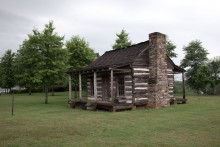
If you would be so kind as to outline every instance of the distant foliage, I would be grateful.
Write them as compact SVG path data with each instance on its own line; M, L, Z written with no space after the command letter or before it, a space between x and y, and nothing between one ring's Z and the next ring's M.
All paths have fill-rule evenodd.
M92 62L99 57L99 54L94 52L94 50L90 47L88 42L83 38L79 37L81 36L75 35L77 36L72 36L71 39L66 42L66 47L68 51L69 55L69 66L70 64L69 70L75 70L79 69L84 68L90 64ZM72 79L72 83L75 90L75 97L77 97L76 91L78 90L79 86L78 76L73 76ZM85 77L82 77L82 88L85 89L86 85L86 81Z
M167 51L167 55L172 58L175 57L177 57L177 54L175 52L176 45L173 44L171 40L167 39L166 46Z
M217 90L216 88L219 83L220 85L220 56L216 57L213 57L215 58L209 60L206 65L208 73L207 71L207 75L208 74L207 76L209 77L209 82L210 86L212 89L212 93L215 94L216 94Z
M18 52L17 59L17 67L18 71L16 76L19 77L19 83L24 86L30 88L33 86L39 86L44 87L45 93L45 104L49 103L48 102L48 89L53 86L60 83L65 82L65 73L68 67L67 65L68 61L68 54L66 49L63 49L63 41L64 37L59 35L54 32L55 28L52 22L48 22L50 23L46 24L44 30L40 32L36 29L33 30L32 34L28 35L28 39L24 41L20 48Z
M206 49L202 46L202 42L198 40L194 40L196 41L191 41L188 45L183 47L183 51L185 52L185 56L183 60L181 62L181 66L185 68L188 68L186 76L187 80L187 84L198 92L203 89L204 89L207 84L209 80L207 74L208 70L206 66L204 66L205 60L206 62L208 58L207 57L208 53Z
M181 66L185 68L187 67L194 68L195 68L203 64L204 64L205 60L206 62L208 58L207 59L208 51L202 46L202 42L198 40L194 40L196 41L192 41L187 45L189 46L185 46L184 45L183 50L185 54L185 55L184 59L181 62Z
M70 64L69 70L73 70L80 69L87 66L89 64L96 59L99 54L95 53L93 49L89 46L89 44L85 39L80 37L81 36L72 36L71 39L66 42L66 47L69 53L69 66Z
M130 34L126 33L127 32L123 29L119 34L116 34L117 38L115 41L115 43L112 47L113 49L117 49L127 47L132 45L132 43L129 39L128 35Z
M15 52L14 54L11 50L7 50L3 56L0 61L0 85L1 87L10 89L14 86L15 86L16 81L15 76L15 68L14 64L15 58Z

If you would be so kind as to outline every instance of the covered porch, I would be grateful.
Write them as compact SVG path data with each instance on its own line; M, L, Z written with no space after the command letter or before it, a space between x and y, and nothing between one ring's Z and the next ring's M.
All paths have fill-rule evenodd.
M109 68L101 68L88 70L88 69L84 70L80 70L68 72L69 80L69 103L72 108L89 109L91 110L102 109L114 112L122 110L132 110L140 107L145 108L147 107L148 98L135 99L133 95L133 86L134 82L132 74L134 70L129 66L123 65L121 66L116 66ZM79 85L78 89L79 91L79 99L73 99L72 94L72 76L78 77ZM83 76L87 79L86 83L87 87L86 91L87 91L86 97L82 97L82 79Z

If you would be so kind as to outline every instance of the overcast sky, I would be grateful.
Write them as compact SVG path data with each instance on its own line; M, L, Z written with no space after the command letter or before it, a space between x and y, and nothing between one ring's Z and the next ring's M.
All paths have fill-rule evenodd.
M178 65L180 60L184 57L182 50L183 46L188 44L192 40L198 39L203 42L203 46L209 51L209 58L216 56L220 56L220 0L145 0L0 0L0 56L2 56L7 49L17 50L19 46L31 31L35 27L42 31L45 24L49 22L49 20L53 20L56 28L56 32L67 40L73 35L79 35L87 40L92 48L101 55L106 51L110 50L116 38L116 33L120 32L123 28L129 33L129 36L133 43L138 43L148 40L148 34L154 32L160 32L168 35L172 42L177 45L176 51L178 54L178 58L174 59L175 63Z

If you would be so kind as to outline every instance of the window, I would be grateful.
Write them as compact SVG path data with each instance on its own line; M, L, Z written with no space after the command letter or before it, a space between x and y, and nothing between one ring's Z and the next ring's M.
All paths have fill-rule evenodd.
M125 91L124 93L125 89L124 82L124 77L119 77L118 80L118 96L124 96L124 95Z

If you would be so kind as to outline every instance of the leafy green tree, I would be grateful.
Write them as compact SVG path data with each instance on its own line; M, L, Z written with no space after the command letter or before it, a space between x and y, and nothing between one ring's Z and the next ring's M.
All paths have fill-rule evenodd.
M127 47L133 44L132 43L129 39L128 36L129 35L124 29L118 34L116 34L117 38L115 41L115 43L112 47L113 49L117 49Z
M66 42L66 46L68 51L70 55L69 62L69 66L70 64L69 70L75 70L80 69L85 67L93 61L100 55L96 53L95 53L93 49L90 47L88 42L83 38L77 35L78 36L72 36L71 39ZM77 96L76 92L78 87L78 77L74 76L72 79L73 82L72 82L75 89L75 97ZM85 87L86 82L84 78L82 78L83 87Z
M211 87L213 90L213 94L217 93L216 92L216 84L217 86L220 82L220 57L214 57L214 58L208 61L206 67L207 65L208 70L208 74L210 82Z
M7 50L6 52L1 59L0 65L1 81L1 85L3 88L7 88L11 90L12 87L15 86L16 82L15 75L14 77L15 73L14 63L15 57L15 52L14 54L11 50Z
M78 36L72 36L71 39L66 42L66 46L68 51L70 55L69 62L70 67L69 70L73 70L80 69L87 66L89 64L96 59L98 54L94 52L94 50L90 47L88 42L83 38L77 35Z
M192 68L187 71L186 75L187 79L187 83L189 86L197 91L198 94L199 92L200 91L206 91L206 88L210 81L210 79L208 75L209 71L207 67L208 66L202 65L196 68Z
M44 30L40 32L36 29L33 30L33 34L28 35L28 39L24 41L20 48L18 52L18 62L17 67L21 69L18 73L18 77L20 77L22 82L26 86L30 87L35 86L43 86L45 91L45 104L49 103L48 102L48 89L56 84L60 83L60 79L64 79L65 73L68 67L67 65L68 61L68 53L66 49L63 49L63 41L64 37L60 36L54 32L55 28L53 25L53 22L48 22L50 23L46 24Z
M167 51L167 55L172 58L173 57L177 57L177 55L174 50L175 50L176 46L176 45L173 44L171 40L167 39L166 45Z
M181 62L181 66L185 68L188 67L192 68L196 68L196 67L201 65L204 64L205 60L206 62L208 58L207 57L208 53L206 49L202 46L202 42L198 40L194 40L196 41L192 41L187 45L189 46L185 46L184 45L183 50L185 54L185 55L184 59Z
M185 56L183 60L181 62L181 66L185 68L188 68L186 76L188 85L192 88L198 91L204 88L204 84L206 84L208 80L206 74L206 68L201 65L204 65L205 61L207 61L207 55L208 53L206 49L202 46L202 42L198 40L194 40L196 41L191 41L188 45L183 47L183 51L185 52Z
M35 72L37 70L37 66L40 59L39 54L38 56L38 51L35 47L35 46L31 44L31 41L33 40L27 39L29 40L24 40L22 45L20 45L20 47L17 53L16 61L15 63L16 69L16 73L18 74L14 75L17 77L18 81L17 81L20 86L22 86L26 87L29 91L29 95L31 95L31 90L40 82L36 81ZM31 36L30 34L30 38L32 38Z

